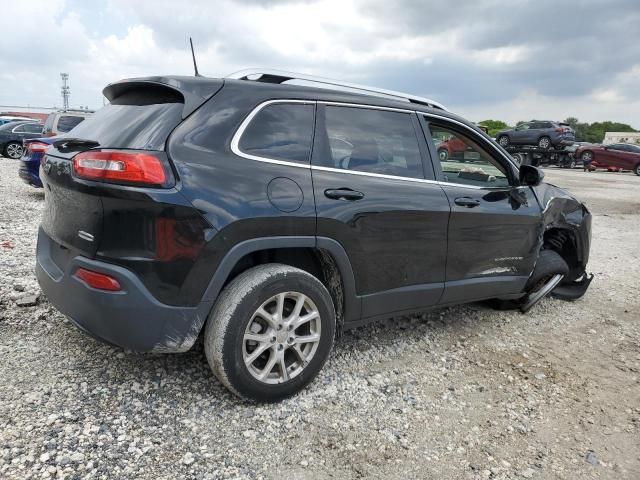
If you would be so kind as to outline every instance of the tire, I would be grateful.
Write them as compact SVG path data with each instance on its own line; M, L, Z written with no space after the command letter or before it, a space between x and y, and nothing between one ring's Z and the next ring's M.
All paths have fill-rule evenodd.
M540 138L538 142L538 147L544 149L549 149L551 146L551 141L549 137L548 136L544 136Z
M443 148L438 150L438 157L441 163L442 162L447 161L449 157L448 151L447 150Z
M222 291L208 319L204 337L206 358L215 376L232 392L243 399L261 402L277 402L300 391L314 379L324 365L332 348L336 329L335 311L331 296L323 284L316 278L303 270L282 264L265 264L250 269L242 273L228 285ZM311 315L310 320L290 329L287 322ZM313 337L320 337L317 341L290 344L292 338ZM294 317L297 300L301 302L302 315ZM277 314L280 304L283 312L284 322ZM258 342L245 337L262 338Z
M509 137L505 135L501 135L497 140L498 143L504 148L508 146L509 146L510 142Z
M568 275L569 271L569 267L563 258L556 252L552 250L541 250L533 272L529 279L525 285L524 291L527 295L537 291L543 286L550 277L557 274ZM493 299L488 301L488 305L495 310L510 310L517 309L526 302L526 296L521 299L515 300L507 300Z
M576 161L575 159L571 159L569 163L568 168L573 169L576 167Z
M527 293L531 293L537 291L549 277L557 274L561 274L566 276L569 272L569 268L565 260L556 252L552 250L541 250L533 272L526 284L524 291Z
M640 176L640 163L639 163L634 167L633 172L636 174L634 175Z
M22 144L18 142L9 142L5 147L3 154L6 157L13 159L18 159L22 156L23 150Z
M594 157L593 152L589 151L586 151L582 153L580 159L584 162L590 163L593 159Z

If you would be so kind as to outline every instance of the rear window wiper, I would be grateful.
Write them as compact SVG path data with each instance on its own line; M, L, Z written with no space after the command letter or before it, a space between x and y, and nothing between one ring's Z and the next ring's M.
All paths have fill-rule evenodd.
M54 142L53 146L61 152L64 153L79 151L83 151L98 147L100 146L99 142L91 140L76 138L64 138Z

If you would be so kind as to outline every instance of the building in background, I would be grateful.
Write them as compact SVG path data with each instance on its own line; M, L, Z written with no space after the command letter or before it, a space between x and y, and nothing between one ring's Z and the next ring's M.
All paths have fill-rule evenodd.
M640 144L640 132L606 132L603 142L604 145L612 144L617 143L631 143Z

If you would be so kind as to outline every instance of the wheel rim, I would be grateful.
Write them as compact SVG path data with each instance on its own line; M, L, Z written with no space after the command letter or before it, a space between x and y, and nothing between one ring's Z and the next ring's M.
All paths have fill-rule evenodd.
M507 137L501 137L499 140L499 144L504 147L508 145L508 141Z
M19 144L12 143L7 146L7 153L10 158L18 158L22 156L23 151L22 146L18 145Z
M548 147L550 143L549 139L545 137L545 138L540 139L539 144L540 147L543 148L548 148Z
M448 156L447 152L445 150L441 150L439 153L439 158L442 162L443 161L447 160Z
M318 309L310 298L300 292L285 292L273 296L263 303L252 316L245 330L242 345L243 360L247 369L255 379L268 384L277 384L287 382L300 374L313 358L318 348L321 336L321 321Z

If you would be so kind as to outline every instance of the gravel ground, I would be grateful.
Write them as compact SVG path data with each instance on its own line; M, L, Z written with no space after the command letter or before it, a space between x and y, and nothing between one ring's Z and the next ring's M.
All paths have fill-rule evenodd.
M134 355L99 343L73 327L41 297L36 306L18 306L40 292L33 274L35 237L43 202L43 192L27 187L17 179L17 162L0 159L0 470L2 479L56 478L145 479L289 478L294 479L347 478L423 478L446 479L589 478L640 479L640 333L639 320L640 228L639 176L547 169L547 180L576 192L595 212L590 270L597 275L587 296L574 304L546 299L528 314L493 311L478 303L389 321L348 332L338 342L326 367L310 388L281 404L264 406L243 403L228 393L211 375L200 344L184 355Z

